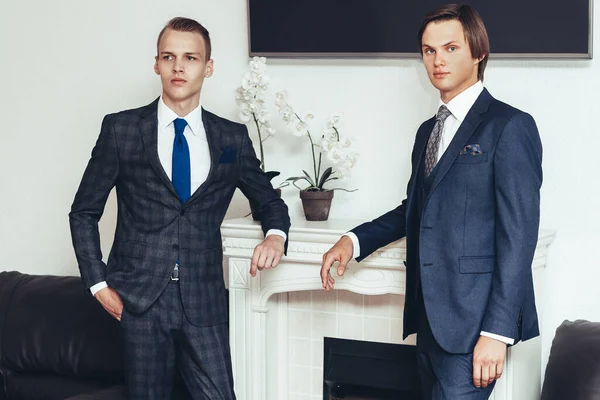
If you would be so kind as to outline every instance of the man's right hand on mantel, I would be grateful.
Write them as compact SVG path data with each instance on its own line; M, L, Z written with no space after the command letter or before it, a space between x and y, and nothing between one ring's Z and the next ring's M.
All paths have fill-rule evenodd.
M323 256L321 271L320 271L323 288L327 291L332 291L335 281L335 280L330 273L331 268L335 262L339 262L337 269L337 275L342 276L346 270L348 262L353 258L353 241L347 236L342 236L334 246L327 252Z
M120 321L123 308L123 303L119 294L114 289L109 287L104 288L99 290L94 296L100 303L107 312L114 318Z

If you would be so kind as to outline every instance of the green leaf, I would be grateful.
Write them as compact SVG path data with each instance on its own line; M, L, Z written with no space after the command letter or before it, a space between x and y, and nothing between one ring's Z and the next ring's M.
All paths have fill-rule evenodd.
M267 171L265 173L269 179L270 180L271 180L276 177L280 175L280 172L278 171Z
M332 167L328 167L323 173L317 186L318 186L321 190L324 184L331 175L333 172Z
M309 187L313 186L314 185L310 185L310 183L306 177L305 176L302 176L298 177L291 177L286 179L286 181L291 181L292 184L297 187L296 184L296 182L300 180L304 180L308 182L310 186Z
M328 189L332 191L339 190L340 190L348 192L354 192L358 190L358 189L349 190L344 188L331 188L333 189Z
M307 179L311 186L316 186L313 180L309 174L304 170L302 170L304 173Z
M330 181L336 180L340 179L337 177L331 177L327 179L324 183L324 184Z
M304 189L300 187L297 184L296 186L296 181L292 182L292 184L298 189L302 191L302 190L306 190L312 187L313 186L309 186L309 187ZM305 178L302 179L306 180Z

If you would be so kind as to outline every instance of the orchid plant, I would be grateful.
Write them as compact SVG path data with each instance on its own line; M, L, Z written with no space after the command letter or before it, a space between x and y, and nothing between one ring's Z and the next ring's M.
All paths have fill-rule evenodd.
M266 73L267 66L265 57L253 57L249 63L249 69L243 77L241 86L236 89L235 94L236 104L239 110L239 117L245 124L253 122L257 130L260 160L260 168L272 179L281 173L277 171L266 171L265 162L265 153L263 143L276 134L270 122L271 116L266 106L266 94L270 83L270 79Z
M341 115L335 114L328 119L324 129L319 136L311 131L311 123L314 117L310 112L301 117L288 103L288 95L286 91L276 93L275 107L283 120L287 125L292 124L293 128L292 132L295 136L308 138L312 156L312 174L303 169L304 175L287 178L286 181L290 182L300 190L311 191L343 190L350 192L356 191L340 188L325 189L324 185L329 182L347 177L351 168L356 164L358 153L351 151L353 141L339 133L343 122ZM324 158L332 165L322 171ZM304 188L297 185L297 181L304 181L309 185Z

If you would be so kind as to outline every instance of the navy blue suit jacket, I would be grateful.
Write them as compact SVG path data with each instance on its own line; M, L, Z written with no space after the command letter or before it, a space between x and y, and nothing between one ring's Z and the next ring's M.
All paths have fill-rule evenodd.
M418 315L417 292L420 279L425 307L433 335L440 346L450 353L471 353L482 330L515 339L515 343L539 335L531 267L538 236L540 191L542 180L542 148L537 128L531 116L495 99L484 89L468 113L432 175L431 189L424 201L421 216L415 215L417 179L425 179L417 173L424 158L426 145L436 118L425 121L418 130L412 155L412 172L405 199L399 207L370 222L361 225L352 230L357 235L360 245L359 261L380 247L406 236L407 240L407 274L404 319L404 337L417 331ZM463 151L467 145L479 145L480 152ZM411 265L411 260L419 260L419 265Z

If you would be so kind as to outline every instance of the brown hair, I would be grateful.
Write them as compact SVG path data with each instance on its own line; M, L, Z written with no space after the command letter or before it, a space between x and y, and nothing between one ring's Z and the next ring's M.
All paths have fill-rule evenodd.
M175 31L184 32L192 32L200 34L204 38L206 57L206 61L210 60L211 54L211 42L208 30L202 25L198 22L192 19L181 17L175 17L168 22L159 34L157 41L157 53L159 47L160 41L163 35L167 29L171 29Z
M482 58L478 66L478 79L483 81L484 77L484 72L489 56L490 47L488 35L482 19L475 9L468 5L449 4L440 7L428 14L423 20L418 32L418 41L420 54L423 55L422 42L422 36L428 24L434 22L452 20L458 20L461 24L473 58Z

